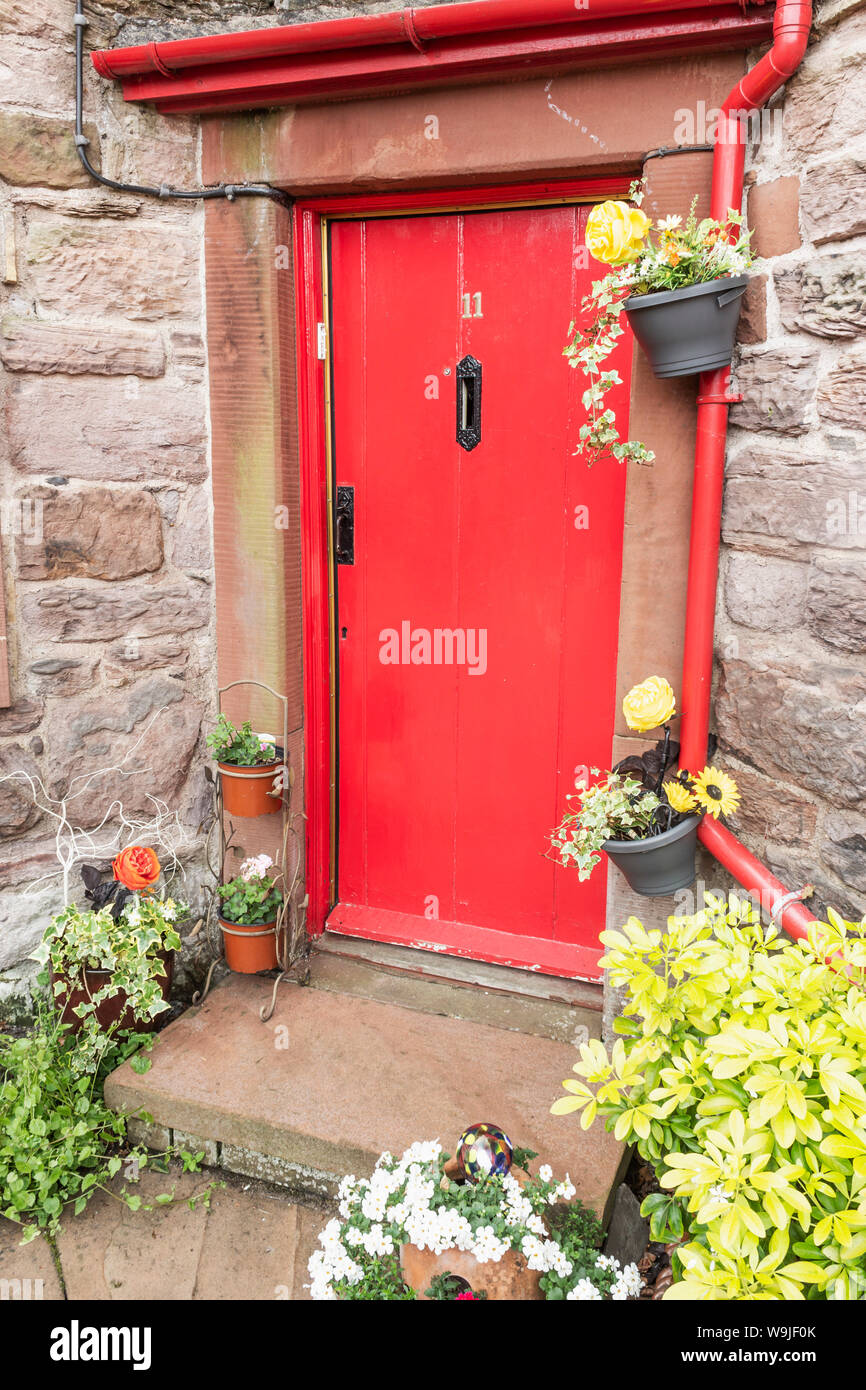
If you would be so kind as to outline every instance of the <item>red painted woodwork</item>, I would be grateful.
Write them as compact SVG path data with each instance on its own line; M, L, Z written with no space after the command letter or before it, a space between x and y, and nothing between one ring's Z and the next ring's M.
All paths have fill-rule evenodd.
M200 37L94 52L91 59L100 75L121 80L125 100L152 102L163 112L202 112L270 106L338 95L359 95L389 87L428 86L509 72L523 74L565 64L592 65L631 58L755 46L770 34L767 9L749 10L734 0L667 0L659 6L642 0L592 0L588 6L569 0L478 0L469 3Z
M563 25L590 28L601 18L636 16L646 9L646 0L592 0L592 5L576 5L573 0L470 0L466 3L427 9L405 9L382 14L366 14L347 19L305 23L189 38L93 52L93 64L103 76L121 77L196 67L206 62L218 64L244 59L249 61L282 55L390 45L411 46L417 51L448 38L472 34L490 34ZM695 9L718 12L731 6L731 0L668 0L666 11Z
M305 880L309 897L307 925L313 937L321 933L334 900L334 875L331 801L335 791L336 761L331 742L332 701L330 688L331 626L329 610L330 578L326 489L327 453L323 378L326 365L317 356L317 324L324 318L322 229L325 218L350 214L375 216L400 211L467 206L481 207L516 201L595 200L624 195L626 183L609 179L582 179L493 186L476 190L413 190L396 194L380 194L371 199L336 196L295 203L293 219L296 323L298 358L298 429L301 483L304 656L306 867ZM478 959L491 959L480 951Z
M606 887L603 865L586 885L545 858L546 838L574 786L575 768L609 764L613 728L625 471L614 466L590 470L571 454L581 420L582 378L566 369L560 353L569 317L597 269L584 264L585 207L569 206L334 222L331 232L335 484L355 487L355 566L337 566L339 785L338 902L330 927L531 966L596 978ZM456 631L467 635L468 658L463 664L381 661L384 633L405 631ZM456 364L467 353L483 363L482 443L470 453L456 445ZM624 342L618 366L626 378L630 354ZM627 411L627 381L616 406Z

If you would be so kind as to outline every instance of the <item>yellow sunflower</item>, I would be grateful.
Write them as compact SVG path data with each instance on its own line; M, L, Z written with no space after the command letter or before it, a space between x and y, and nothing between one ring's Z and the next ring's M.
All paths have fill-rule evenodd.
M676 779L671 779L664 783L663 789L670 805L676 812L686 814L697 809L697 802L691 791L683 783Z
M729 775L714 767L710 766L705 768L694 780L694 793L703 810L717 819L721 815L730 815L736 812L740 803L740 796L737 785Z

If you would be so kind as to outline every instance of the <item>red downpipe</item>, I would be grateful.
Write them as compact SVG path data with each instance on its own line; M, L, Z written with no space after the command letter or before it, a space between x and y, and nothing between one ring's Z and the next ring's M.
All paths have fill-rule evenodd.
M728 367L700 375L682 693L681 766L696 772L704 767L707 755L714 646L714 629L731 372ZM714 155L711 215L723 221L730 209L741 211L745 156L744 114L761 107L797 69L806 51L812 16L811 0L778 0L774 21L774 42L770 51L737 84L724 103L717 131ZM771 910L788 891L729 831L707 816L699 828L699 839L748 891L758 893ZM801 938L813 917L799 901L786 906L779 916L787 932Z
M661 20L667 11L690 9L706 11L730 6L730 0L663 0L651 7L646 0L592 0L580 8L574 0L472 0L457 4L301 24L147 44L123 49L92 52L95 69L104 77L119 78L157 72L167 77L184 68L228 62L232 63L371 46L406 44L423 51L426 44L449 38L594 22L611 16L646 15L649 7L657 10Z

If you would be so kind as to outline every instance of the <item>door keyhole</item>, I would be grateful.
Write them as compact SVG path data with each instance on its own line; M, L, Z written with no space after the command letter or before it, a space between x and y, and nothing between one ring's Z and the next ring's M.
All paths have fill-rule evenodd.
M476 378L463 378L460 382L460 398L461 420L460 428L464 431L469 429L474 419Z

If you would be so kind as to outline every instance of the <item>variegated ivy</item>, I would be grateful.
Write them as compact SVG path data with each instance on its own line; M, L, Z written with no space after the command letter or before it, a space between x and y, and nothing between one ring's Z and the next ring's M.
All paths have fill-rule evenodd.
M675 1282L665 1297L710 1300L866 1299L866 920L849 924L830 911L828 923L815 923L806 941L793 942L764 927L751 903L707 897L705 909L695 915L669 918L667 932L647 931L632 917L621 930L601 933L612 984L626 986L628 999L611 1055L599 1041L584 1046L574 1070L581 1079L563 1082L569 1094L551 1107L558 1114L580 1111L584 1129L601 1113L618 1138L636 1143L641 1155L655 1166L663 1192L650 1195L643 1204L654 1239L682 1241L674 1258Z
M602 365L610 356L625 330L620 320L627 292L625 285L614 284L615 276L607 276L604 280L593 283L591 295L585 297L582 308L592 310L592 321L585 331L579 330L575 321L571 322L568 332L569 341L562 352L570 367L580 370L590 383L582 394L582 405L588 416L579 431L580 444L574 455L582 455L589 466L607 458L613 458L620 462L652 463L656 455L639 441L623 441L618 430L614 409L603 404L607 393L623 383L617 369L602 370Z
M180 949L181 939L173 924L185 915L187 906L172 899L146 894L133 894L116 920L108 907L96 912L71 905L53 917L33 958L51 970L53 996L61 1005L68 988L81 989L84 969L107 971L106 982L74 1010L83 1023L76 1060L82 1071L88 1069L108 1044L108 1035L95 1020L99 1003L123 994L137 1019L151 1020L169 1007L163 999L161 985L166 973L160 953Z

